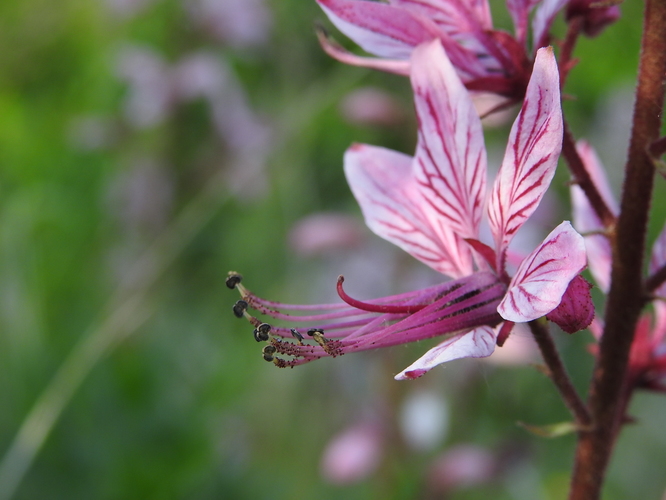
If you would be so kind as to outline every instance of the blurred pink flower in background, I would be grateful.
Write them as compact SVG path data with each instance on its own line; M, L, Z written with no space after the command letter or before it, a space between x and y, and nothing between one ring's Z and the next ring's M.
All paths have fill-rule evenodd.
M340 103L340 110L343 117L350 123L357 125L370 125L389 126L396 125L403 121L405 116L405 111L396 98L386 91L375 87L365 87L355 90L346 95Z
M321 475L326 481L337 485L346 485L360 481L371 475L378 467L382 459L383 438L381 430L376 423L368 422L361 422L355 424L336 435L330 440L323 454L320 465Z
M411 448L418 451L430 451L440 446L447 435L449 430L450 412L448 403L438 391L424 389L420 389L409 392L402 403L399 416L400 430L407 445Z
M263 44L268 40L272 23L271 13L264 0L186 0L185 5L191 19L216 39L235 48L241 48Z
M340 250L357 248L362 242L365 236L365 229L362 223L356 218L342 213L323 212L310 215L296 222L290 231L288 236L290 248L298 255L305 257L335 252Z
M458 489L478 485L489 482L498 471L497 461L493 454L483 447L467 444L462 444L450 448L435 458L429 469L427 481L429 491L433 494L446 494Z

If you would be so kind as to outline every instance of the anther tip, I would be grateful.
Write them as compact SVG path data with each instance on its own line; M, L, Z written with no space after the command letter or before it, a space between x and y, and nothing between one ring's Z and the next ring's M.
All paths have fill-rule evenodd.
M237 318L241 318L245 315L244 314L248 307L248 303L245 301L241 299L236 302L232 308L234 314Z
M242 280L243 278L241 274L231 271L230 271L226 279L225 283L228 288L233 290Z
M343 283L345 278L344 277L343 275L339 275L337 279L337 283L339 284Z

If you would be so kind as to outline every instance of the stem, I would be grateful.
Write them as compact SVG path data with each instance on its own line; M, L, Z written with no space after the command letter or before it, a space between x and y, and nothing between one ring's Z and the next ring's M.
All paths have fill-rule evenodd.
M638 317L645 302L641 277L644 259L646 230L651 199L655 168L648 147L658 138L664 101L664 81L666 73L666 0L647 0L632 132L627 163L625 169L626 175L613 250L612 283L606 307L605 330L601 339L590 391L589 406L593 420L593 429L579 432L570 496L570 500L594 500L600 498L604 476L628 401L627 373L628 359Z
M584 20L581 16L576 16L570 20L566 36L564 42L562 43L559 61L560 75L560 86L563 88L569 73L578 61L572 58L573 51L580 33Z
M588 172L576 148L575 141L565 120L564 125L563 147L562 153L565 158L570 170L574 177L576 182L583 190L604 227L611 228L615 225L616 219L597 189Z
M591 423L591 418L587 408L574 387L568 375L556 348L555 344L550 335L547 327L537 320L529 322L529 325L546 365L550 371L549 376L559 391L566 405L571 412L575 419L577 424L582 428L588 427Z
M650 153L656 158L660 157L666 153L666 136L660 138L653 142L650 146Z
M652 293L663 284L666 280L666 265L661 267L648 278L645 283L645 288L648 293Z

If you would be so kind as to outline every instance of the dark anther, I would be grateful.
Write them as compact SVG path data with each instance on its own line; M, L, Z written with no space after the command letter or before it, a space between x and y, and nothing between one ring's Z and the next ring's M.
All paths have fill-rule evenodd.
M273 355L276 351L276 348L272 345L268 345L263 348L262 352L264 360L271 362L274 360Z
M257 342L268 341L269 337L269 333L271 329L270 325L266 323L261 323L254 331L254 337Z
M234 272L229 272L228 276L225 283L228 288L230 289L234 289L242 280L242 275L239 274Z
M297 330L292 328L291 331L292 335L297 339L299 343L303 343L302 342L304 338Z
M242 300L238 300L234 305L233 307L233 311L234 315L238 318L242 318L244 316L244 312L246 311L248 307L248 303L246 301Z
M316 333L317 334L324 334L324 330L318 328L308 329L307 333L309 336L314 337Z

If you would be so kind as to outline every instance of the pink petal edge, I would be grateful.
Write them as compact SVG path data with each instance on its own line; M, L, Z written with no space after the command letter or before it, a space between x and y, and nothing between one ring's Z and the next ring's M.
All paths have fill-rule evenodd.
M404 370L395 376L395 380L406 380L419 378L436 366L443 363L457 359L470 357L479 358L490 356L494 351L496 343L496 333L493 328L485 326L455 336L445 340L430 350Z
M498 307L499 314L506 320L517 322L527 322L546 315L558 306L571 280L585 268L586 262L585 242L582 236L576 232L568 221L564 221L549 234L541 245L522 262L510 284L507 294Z

